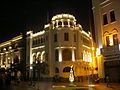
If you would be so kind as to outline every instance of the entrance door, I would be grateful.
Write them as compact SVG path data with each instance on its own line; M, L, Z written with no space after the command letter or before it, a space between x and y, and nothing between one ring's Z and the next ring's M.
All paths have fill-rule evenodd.
M120 67L105 67L105 75L109 75L111 82L120 82Z

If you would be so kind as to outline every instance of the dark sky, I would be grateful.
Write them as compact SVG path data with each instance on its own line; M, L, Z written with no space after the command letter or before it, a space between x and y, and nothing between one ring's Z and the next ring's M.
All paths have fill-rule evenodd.
M51 19L55 14L62 13L69 13L73 15L74 15L77 20L77 24L78 23L82 25L84 30L88 31L89 29L89 19L90 15L91 15L89 11L90 11L90 0L27 0L29 1L25 0L24 1L20 0L13 1L11 0L4 0L4 1L0 3L0 38L0 42L4 41L11 37L13 37L20 33L20 32L24 32L30 29L32 29L36 32L42 30L43 26L47 23L49 23Z

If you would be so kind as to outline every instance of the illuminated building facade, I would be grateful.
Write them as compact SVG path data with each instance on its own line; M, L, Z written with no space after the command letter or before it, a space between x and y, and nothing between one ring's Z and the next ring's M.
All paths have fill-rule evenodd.
M95 28L96 42L98 46L98 50L99 54L98 56L99 68L98 72L102 74L99 76L104 78L107 75L109 75L112 81L115 82L120 82L120 9L119 5L120 1L118 0L92 0L93 7L94 23Z
M24 51L25 51L24 43L25 43L23 39L23 35L21 34L17 36L12 38L12 39L9 40L4 42L0 43L0 67L2 68L9 69L11 64L14 64L15 62L19 62L18 63L22 61L23 59L25 62L25 55Z
M76 20L74 16L69 14L59 14L54 16L53 16L51 20L51 23L47 24L42 31L35 33L32 32L34 31L28 31L27 34L26 41L27 39L26 46L26 62L28 67L29 65L29 69L28 69L30 76L32 75L33 67L33 62L37 63L38 61L47 63L49 72L46 76L51 77L51 78L57 75L62 78L69 78L70 70L70 68L73 64L74 76L76 77L80 77L81 80L85 80L87 76L93 74L97 74L97 71L95 71L96 65L96 61L94 57L93 59L94 55L93 46L94 46L93 41L91 36L92 36L90 32L85 32L80 24L76 24Z

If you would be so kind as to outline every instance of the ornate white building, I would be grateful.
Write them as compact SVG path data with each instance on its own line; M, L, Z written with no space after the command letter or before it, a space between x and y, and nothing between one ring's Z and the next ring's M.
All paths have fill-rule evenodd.
M28 70L30 75L28 76L32 76L33 62L38 62L38 59L41 63L44 62L48 64L49 73L45 76L52 77L53 77L56 75L63 78L69 78L70 69L71 65L73 65L74 75L76 77L80 77L81 80L85 80L87 76L93 74L97 74L97 71L94 69L97 68L97 63L95 58L95 53L94 44L91 36L92 36L90 32L85 32L80 24L76 24L76 20L74 16L69 14L60 14L53 16L51 20L51 23L47 24L42 31L35 33L32 32L34 31L29 31L27 32L26 43L26 60L27 66L29 66Z
M107 75L109 75L112 81L115 82L120 82L120 8L119 3L120 5L120 0L92 0L93 8L94 22L95 30L96 42L98 46L99 55L98 56L98 60L99 64L98 68L99 68L98 72L102 74L99 76L103 78Z
M23 38L23 37L22 33L21 35L19 35L10 39L10 40L0 43L0 67L3 68L7 69L10 68L10 64L12 64L16 61L14 60L18 60L19 63L22 59L23 60L25 61L25 57L24 52L25 50Z

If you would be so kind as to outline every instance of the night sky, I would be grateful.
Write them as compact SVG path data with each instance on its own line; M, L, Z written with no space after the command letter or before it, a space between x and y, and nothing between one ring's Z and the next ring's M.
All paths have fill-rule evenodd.
M21 33L21 32L25 32L31 29L32 31L33 29L35 33L36 32L42 30L44 25L50 22L51 18L55 15L61 13L68 13L74 15L78 23L82 25L84 30L87 31L91 30L90 29L89 22L90 24L91 10L91 4L89 1L91 0L27 0L29 1L25 0L24 1L20 0L13 1L11 0L4 0L4 1L0 3L0 38L0 42L2 42Z

